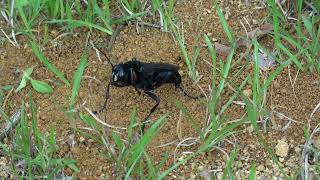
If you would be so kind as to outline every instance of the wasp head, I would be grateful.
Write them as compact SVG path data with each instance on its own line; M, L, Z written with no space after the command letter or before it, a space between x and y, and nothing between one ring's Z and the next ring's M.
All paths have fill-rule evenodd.
M112 74L111 85L118 86L116 87L121 87L128 86L130 81L129 78L129 71L125 68L123 64L117 64L113 69Z

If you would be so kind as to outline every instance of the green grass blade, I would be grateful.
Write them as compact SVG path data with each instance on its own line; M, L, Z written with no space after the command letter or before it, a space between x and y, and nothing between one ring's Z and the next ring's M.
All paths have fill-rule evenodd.
M249 180L255 180L255 163L254 162L251 164L249 176Z
M208 46L208 49L210 53L212 60L212 84L211 82L212 90L212 97L215 97L216 87L215 83L216 79L216 66L217 54L215 49L214 49L212 44L207 35L205 35L204 38L205 41Z
M187 49L186 51L185 43L183 35L183 33L180 33L177 28L176 26L171 19L169 21L171 25L172 28L171 29L173 32L178 42L178 44L180 48L182 54L186 63L188 69L189 75L191 72L191 77L194 81L195 76L195 72L191 70L195 69L191 67L193 66L192 65L188 56Z
M91 23L92 22L77 20L69 19L66 19L62 20L55 20L47 21L47 23L55 24L56 23L66 23L71 24L75 27L80 26L88 27L89 29L94 28L106 33L110 35L114 34L113 33L112 31L105 28L99 25Z
M264 83L263 86L263 88L261 88L261 92L258 93L262 94L262 92L266 91L268 87L276 77L277 76L283 71L283 69L287 67L290 63L290 61L285 62L281 63L279 67L270 75Z
M226 80L228 76L230 70L231 64L236 47L234 46L233 46L230 51L229 55L228 55L226 64L224 66L221 60L220 62L221 68L221 80L219 84L218 89L216 96L219 97L220 97L223 89L225 85ZM217 101L220 99L216 98L216 102Z
M28 33L30 30L30 23L27 19L26 15L22 7L22 5L17 5L18 11L25 26Z
M33 132L31 133L37 133L37 128L36 124L37 124L36 114L36 110L34 106L33 95L32 97L32 92L29 93L30 103L29 101L30 105L31 116L32 124L32 130Z
M149 179L155 179L156 175L156 168L155 168L151 159L148 154L144 151L143 153L147 163L148 175Z
M160 169L165 163L166 161L167 163L167 161L169 157L169 156L168 152L165 152L165 154L161 160L157 165L156 167L156 171L157 173Z
M165 123L163 123L163 122L167 115L164 115L156 121L137 143L132 146L129 151L130 153L131 151L132 155L128 162L128 166L132 166L137 160L139 157L140 159L141 154L144 150L145 148L150 142L157 133L158 133Z
M228 25L227 21L226 21L224 16L222 12L220 7L219 6L217 2L217 0L214 0L214 7L219 18L220 22L221 23L226 34L229 40L232 44L235 44L235 41L230 29L228 26Z
M275 154L274 154L272 150L265 141L259 130L258 123L257 125L257 121L259 118L259 113L255 106L254 106L249 102L247 98L244 98L244 100L246 104L245 109L246 107L247 115L247 119L250 121L254 128L255 132L257 132L257 136L259 140L259 141L262 145L267 151L268 153L271 157L274 163L275 162L277 164L278 168L280 168L281 173L285 176L286 179L288 179L287 175L284 173L283 168L279 163L278 159Z
M302 16L302 20L304 24L304 25L308 32L311 38L311 39L315 39L315 34L313 30L313 23L311 22L311 18L304 16Z
M138 17L144 16L147 12L138 12L140 13L136 13L128 16L121 17L117 19L111 21L111 24L118 24L129 20L134 19Z
M112 130L111 134L114 141L119 151L122 151L125 146L120 137L113 131Z
M302 70L303 70L303 68L301 62L300 63L296 56L291 53L288 49L281 44L279 44L279 48L285 52L289 57L291 61L293 61L298 68Z
M130 167L127 173L126 172L125 180L128 180L130 175L133 170L134 167L140 158L143 153L144 152L139 152L139 153L136 157L133 162L130 166Z
M279 46L281 43L279 33L280 35L279 30L279 14L280 16L279 10L278 10L274 0L268 0L268 3L271 7L272 14L273 20L273 24L275 40L275 44L277 48L278 53L276 54L279 54L280 50Z
M254 61L253 80L252 84L253 96L253 101L254 101L256 105L260 105L261 101L261 97L260 90L261 90L260 85L260 80L259 73L260 75L259 62L258 51L259 47L258 43L256 39L253 40L254 48Z
M131 114L130 119L130 125L128 129L128 137L129 143L132 139L133 135L133 129L135 121L136 108L134 108Z
M225 169L223 175L222 179L225 180L227 175L230 177L228 178L232 180L235 179L234 174L232 171L232 165L235 160L235 157L236 159L238 153L238 149L234 149L232 152L228 161Z
M218 129L217 126L210 126L212 130L210 133L210 134L201 147L194 153L186 157L182 160L176 163L164 172L163 173L159 175L158 179L162 179L166 176L172 171L181 165L184 164L191 159L204 152L211 148L216 143L217 143L228 136L233 134L232 131L237 127L244 123L246 120L244 119L237 122L230 124L229 124L220 131L218 133ZM218 121L216 119L213 119L211 124L215 124L213 123Z
M67 85L69 86L70 84L68 81L61 72L60 72L45 58L42 52L41 53L37 46L35 42L33 41L30 42L31 46L31 47L33 51L37 57L40 61L41 62L51 71Z
M70 99L70 104L69 106L70 110L74 108L75 101L76 99L77 94L78 96L78 91L79 89L82 76L87 63L86 58L85 56L82 56L80 60L80 62L76 71L74 74L73 78L73 82L72 93Z
M99 127L96 120L93 119L91 115L87 114L80 114L80 120L90 127L91 128L95 130L99 130Z
M235 101L239 94L240 91L241 93L243 89L247 83L247 82L249 79L249 77L246 77L245 81L244 79L240 86L236 88L237 90L238 91L234 93L229 99L226 104L222 106L220 112L219 111L219 116L220 116L226 111L228 107L230 107L231 104Z
M184 164L191 159L195 157L199 154L199 152L195 152L197 153L194 153L177 162L172 166L164 172L158 176L158 180L164 179L165 177L166 176L172 171L181 165Z

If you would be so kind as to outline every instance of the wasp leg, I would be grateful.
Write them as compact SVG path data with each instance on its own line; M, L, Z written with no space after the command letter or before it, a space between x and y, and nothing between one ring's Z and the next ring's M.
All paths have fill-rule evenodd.
M105 93L105 99L104 103L102 107L99 111L99 113L103 112L106 108L107 102L110 96L109 92L110 90L111 83L109 83L107 87L107 89Z
M156 103L152 109L151 108L149 115L145 118L145 122L147 120L156 109L160 102L160 99L157 95L150 91L146 91L145 93L154 100L156 101Z
M204 95L194 96L189 95L182 87L181 85L177 85L176 87L180 89L184 94L186 96L192 99L199 99L205 97Z
M160 103L160 99L157 95L150 91L146 91L144 92L155 101L156 101L156 103L152 109L150 111L148 115L144 120L144 122L142 126L142 132L143 134L145 127L145 123L146 125L145 120L146 122L151 115L156 109L157 107Z

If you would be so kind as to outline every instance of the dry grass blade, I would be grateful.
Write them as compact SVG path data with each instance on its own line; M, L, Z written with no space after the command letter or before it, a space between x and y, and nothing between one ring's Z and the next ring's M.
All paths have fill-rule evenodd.
M116 129L120 129L125 130L128 128L118 127L114 126L106 123L104 122L95 115L90 109L86 108L85 109L96 121L105 126L111 128Z
M1 27L0 29L1 31L12 45L16 47L19 47L19 44L18 43L11 40L10 38Z
M179 142L176 147L174 151L174 158L173 156L174 162L176 162L176 156L178 148L184 146L182 147L186 147L194 145L200 140L198 137L191 137L187 138ZM187 141L191 141L191 142L187 144L184 142L189 142Z
M231 47L225 45L217 42L213 43L213 45L217 53L218 54L222 56L227 57L229 55L231 48ZM206 44L201 44L200 46L205 48L209 46Z
M237 43L239 46L247 46L249 42L255 38L260 39L266 35L273 31L273 25L271 24L266 23L266 24L261 25L260 28L257 28L243 35L245 37L247 37L247 39L238 38Z
M311 114L310 117L311 119L313 117L314 113L318 111L319 109L320 111L320 102L319 102L314 109Z
M2 107L3 111L4 111L8 100L12 93L14 89L12 88L6 96L3 102Z
M156 148L160 148L172 145L172 144L176 144L178 141L179 140L174 140L174 141L163 144L162 144L158 146L156 146Z
M306 142L303 147L302 156L301 162L303 167L304 167L304 172L303 170L302 175L306 180L309 179L309 162L308 162L309 160L310 150L312 146L312 141L313 143L312 139L314 135L320 131L319 124L318 124L306 141Z

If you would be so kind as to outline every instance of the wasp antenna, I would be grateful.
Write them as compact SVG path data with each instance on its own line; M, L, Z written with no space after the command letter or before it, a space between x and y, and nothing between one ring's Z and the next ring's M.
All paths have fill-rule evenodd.
M114 66L111 61L107 56L105 53L100 50L99 50L106 58L111 66L112 68L113 70L114 68Z
M95 46L94 48L96 48L108 61L112 68L113 71L114 67L114 66L111 61L108 57L102 50Z

